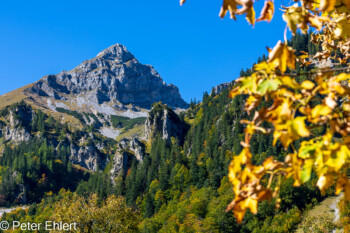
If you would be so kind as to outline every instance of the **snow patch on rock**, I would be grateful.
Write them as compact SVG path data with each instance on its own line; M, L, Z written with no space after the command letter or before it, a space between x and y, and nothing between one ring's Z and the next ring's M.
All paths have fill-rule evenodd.
M116 139L117 136L119 136L120 132L119 130L107 127L103 127L100 129L100 133L105 136L112 139Z
M50 109L56 112L56 108L53 104L51 100L52 99L47 99L47 104Z
M119 112L118 115L121 116L127 117L130 118L147 117L148 116L148 112L146 111L140 111L136 112L129 109L127 111L123 112Z
M63 108L69 110L69 107L65 104L61 102L57 102L55 103L56 107L61 108Z

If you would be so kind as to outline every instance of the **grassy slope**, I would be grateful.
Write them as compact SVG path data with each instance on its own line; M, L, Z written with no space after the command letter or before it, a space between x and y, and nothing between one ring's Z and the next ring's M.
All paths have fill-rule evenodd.
M138 137L142 137L144 133L144 125L136 125L135 127L129 130L124 133L122 133L115 139L118 141L119 141L124 138L130 138L135 135L140 136Z
M28 100L29 95L25 93L25 89L26 89L32 86L32 84L28 84L30 85L25 86L0 96L0 109L4 108L5 107L21 101L24 100L28 103L29 103L29 98Z
M13 104L19 102L23 100L24 101L29 105L30 105L35 109L41 110L45 113L52 116L57 119L63 123L67 122L74 127L81 128L82 128L82 126L78 119L74 117L67 114L65 114L53 111L46 106L47 97L39 97L32 94L25 90L33 86L33 84L28 85L20 88L0 96L0 109Z
M82 129L83 127L82 123L75 117L71 115L59 112L51 111L53 110L47 107L47 97L39 97L28 92L26 89L31 88L33 84L28 85L20 88L0 96L0 109L18 102L23 101L30 105L35 109L40 109L45 113L52 116L56 119L63 123L67 122L75 128ZM129 138L134 135L143 136L144 127L142 123L142 125L137 124L130 127L126 126L119 129L122 133L117 137L117 140L121 140L123 138ZM68 106L72 107L73 109L77 109L77 106L72 106L69 102L59 101L64 103Z
M339 222L339 215L338 204L342 197L342 193L341 195L329 197L324 200L313 208L308 211L304 214L302 222L299 225L295 233L319 232L332 232L339 233L343 231Z

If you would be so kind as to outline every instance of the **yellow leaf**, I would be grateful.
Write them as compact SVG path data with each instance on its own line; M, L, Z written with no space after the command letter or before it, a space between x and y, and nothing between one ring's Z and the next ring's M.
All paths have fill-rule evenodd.
M338 195L343 189L344 191L344 196L346 200L346 201L350 201L350 182L346 175L342 175L342 176L338 178L336 186L336 190L335 194Z
M278 109L276 110L279 111L279 116L280 116L282 120L287 119L289 119L291 116L291 107L290 109L291 104L289 100L288 99L284 99L282 103Z
M281 122L280 124L276 124L275 126L275 130L273 135L274 137L273 145L275 145L276 141L279 139L284 147L286 148L294 141L300 138L301 137L307 137L310 135L309 131L306 127L304 121L306 117L297 117L297 118L290 120L285 121L287 122Z
M235 13L240 15L244 14L248 12L249 8L252 8L253 6L253 1L251 0L239 0L239 5L243 5L242 6L240 9L236 10L236 12Z
M235 180L236 179L236 175L240 173L242 170L241 164L242 165L247 163L247 162L252 156L248 148L244 148L238 156L234 156L234 157L229 166L229 175L228 175L231 182Z
M239 173L241 170L241 165L237 160L233 159L230 164L229 167L229 172L228 176L230 181L232 182L236 179L237 173Z
M254 66L254 70L259 71L264 71L264 73L270 74L273 70L274 72L274 68L273 64L269 63L265 62L267 61L262 61L264 62L259 63Z
M346 112L350 112L350 103L343 103L342 105L342 109L345 113L346 110Z
M315 15L310 15L308 18L308 20L311 26L315 28L320 31L322 30L322 23L319 17Z
M180 0L180 5L183 5L186 1L187 0Z
M274 160L273 156L270 157L266 159L265 160L263 163L263 165L266 170L271 170L269 169L273 166Z
M229 97L232 98L233 98L238 95L241 94L240 89L241 88L237 87L233 89L232 89L229 94Z
M334 93L330 93L325 99L325 102L328 107L332 109L334 109L336 107L337 103L334 99Z
M344 195L347 202L349 202L350 200L350 182L346 182L348 183L345 185L344 191Z
M274 91L278 89L278 88L281 83L278 79L268 79L270 80L265 80L261 82L258 86L257 91L260 95L264 95L268 92Z
M255 11L253 7L250 7L248 11L247 10L246 18L249 23L254 26L255 24Z
M301 180L304 184L305 183L311 178L311 173L314 162L314 160L312 159L306 159L302 169L301 176Z
M259 22L257 21L265 21L263 20L270 22L272 20L274 12L274 6L273 2L268 0L269 1L265 1L264 6L261 12L259 18L255 21Z
M327 160L326 165L333 167L334 167L335 171L337 172L344 166L346 162L350 157L350 152L348 148L346 146L342 145L336 152L335 154L336 155L331 157Z
M319 118L321 116L325 116L329 115L332 111L333 110L328 107L329 106L321 105L317 105L316 107L312 109L311 114L312 118Z
M349 181L347 177L345 176L347 175L341 175L343 176L339 177L337 181L335 194L337 195L342 191L344 187Z
M319 178L316 185L317 185L321 192L324 193L325 189L327 189L332 183L332 179L331 175L326 175L322 174Z
M235 14L235 13L237 9L237 5L236 1L232 0L224 0L224 1L219 14L219 17L224 18L228 10L230 13L230 18L232 19L236 19Z
M245 207L250 209L250 211L254 214L258 213L257 212L258 200L254 199L250 197L248 197L245 201Z
M334 39L345 39L349 38L350 34L350 25L345 15L343 15L334 20L335 24L336 22L336 27L334 31Z
M323 11L328 12L334 10L334 5L335 7L336 0L320 0L320 11Z
M315 84L312 82L308 80L307 80L303 82L302 82L301 86L303 89L310 90L314 88Z
M250 95L246 101L245 105L245 109L248 113L249 115L251 111L257 107L258 107L261 101L261 97L259 96L255 97L254 95Z
M281 80L282 84L283 84L293 89L299 89L300 87L299 85L295 80L288 76L280 76L279 79Z
M235 219L236 217L237 223L241 223L244 217L246 211L245 209L241 211L234 210L234 212L233 210L234 215Z
M280 41L279 41L269 54L268 59L269 57L268 62L273 64L280 69L283 74L287 70L287 66L293 69L295 68L295 56L292 48L286 45Z
M258 195L258 200L260 201L267 200L271 200L272 196L272 194L270 190L269 189L265 189L265 190L260 191ZM276 191L276 188L275 189Z
M293 176L294 182L293 186L300 186L301 184L300 180L301 174L300 167L301 169L301 164L299 159L297 155L297 153L287 155L290 157L292 165L293 166L286 169L287 174L287 178Z
M305 118L307 117L297 117L293 120L292 121L292 125L293 131L297 133L298 136L303 137L308 137L310 135L309 131L306 127L305 122Z
M350 75L345 73L343 73L339 74L338 76L336 76L335 80L339 82L343 81L348 80L350 79Z
M235 14L239 15L246 14L246 18L248 22L254 26L255 22L255 11L253 7L253 1L251 0L237 0L237 3L242 6L241 8L235 11Z
M287 24L291 31L292 31L293 35L296 33L297 28L299 28L303 33L307 33L308 28L307 24L308 22L309 12L304 8L306 7L299 7L297 2L295 4L291 6L286 8L285 12L282 16L283 19Z
M265 170L274 170L282 165L280 164L282 163L277 162L279 161L274 160L273 156L270 157L266 159L265 160L263 163L263 168L264 166Z
M299 147L298 157L303 159L307 159L313 156L314 155L316 150L318 146L319 145L313 142L315 141L312 140L310 141L303 141L301 144L300 149Z

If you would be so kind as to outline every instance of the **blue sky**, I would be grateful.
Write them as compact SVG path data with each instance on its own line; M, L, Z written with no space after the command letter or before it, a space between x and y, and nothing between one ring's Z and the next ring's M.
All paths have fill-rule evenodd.
M172 83L178 86L183 97L187 102L192 98L201 99L203 91L210 91L212 86L237 78L241 69L249 67L255 62L258 56L266 52L266 46L273 47L278 40L282 40L285 24L282 20L280 11L275 15L273 21L269 24L265 22L257 23L254 29L248 24L243 16L238 16L238 21L230 20L228 16L222 21L218 16L222 0L188 0L184 6L180 7L178 0L97 0L53 0L45 1L34 0L28 1L22 0L8 1L2 1L0 8L0 27L1 31L0 42L0 95L35 81L48 74L55 74L63 70L70 70L85 60L92 58L100 51L116 43L122 43L136 56L141 63L153 65L167 83ZM262 0L257 3L259 15L263 2Z

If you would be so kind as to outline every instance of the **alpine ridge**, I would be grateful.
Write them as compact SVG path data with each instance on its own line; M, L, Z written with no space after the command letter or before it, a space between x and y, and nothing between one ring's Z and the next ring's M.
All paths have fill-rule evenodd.
M0 109L23 100L28 104L66 122L71 120L64 116L68 115L61 113L73 112L97 115L104 115L103 119L98 119L102 122L110 122L110 117L114 115L131 118L146 117L153 103L161 101L174 109L186 109L190 105L182 99L178 88L172 84L166 84L156 70L150 65L143 65L122 44L115 44L97 54L94 58L85 61L72 70L68 71L63 71L55 75L48 75L33 83L6 94L0 96ZM110 135L115 135L119 134L105 128L104 131L108 131Z
M127 104L135 108L139 108L150 109L152 103L161 101L174 108L187 108L188 104L181 98L178 88L172 84L167 85L153 67L149 65L142 65L122 44L116 44L98 53L95 58L85 61L74 69L70 71L63 71L56 75L49 75L34 83L29 91L43 97L50 97L57 101L64 101L75 102L77 106L88 105L92 107L110 102L112 108L125 109Z

